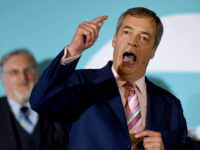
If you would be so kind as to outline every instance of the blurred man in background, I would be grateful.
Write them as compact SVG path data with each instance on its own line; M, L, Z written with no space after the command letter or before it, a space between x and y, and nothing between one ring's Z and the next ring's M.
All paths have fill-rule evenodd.
M5 89L7 96L0 98L0 149L3 150L61 150L65 150L69 149L69 141L68 134L64 126L58 123L50 121L47 119L40 116L30 108L29 101L31 91L35 84L37 83L39 75L38 66L32 54L27 50L17 50L7 53L1 60L1 79Z

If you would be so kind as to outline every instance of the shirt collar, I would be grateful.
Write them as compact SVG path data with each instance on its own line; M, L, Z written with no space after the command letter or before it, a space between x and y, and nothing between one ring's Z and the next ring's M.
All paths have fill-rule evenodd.
M8 102L11 108L12 113L13 113L17 121L18 119L19 121L20 109L22 106L18 103L13 100L14 99L8 98ZM39 118L37 113L31 109L30 104L28 101L25 105L28 109L29 115L29 117L30 121L34 124L32 125L36 125L38 121L38 117Z
M142 94L145 98L147 94L146 91L146 86L145 79L145 75L143 76L139 79L135 81L131 81L135 83L141 94ZM119 87L123 86L123 84L127 81L125 81L119 76L115 70L113 64L111 68L111 69L114 76L116 80Z
M12 99L8 97L8 102L10 106L12 111L16 118L18 118L20 113L20 109L22 106L18 103ZM28 109L30 111L31 110L30 107L30 105L28 101L25 105Z

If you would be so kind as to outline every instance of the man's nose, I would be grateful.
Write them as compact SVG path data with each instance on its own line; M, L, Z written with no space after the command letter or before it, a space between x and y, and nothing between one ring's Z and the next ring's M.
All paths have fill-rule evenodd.
M129 45L136 48L138 47L137 36L133 35L128 39L128 45Z
M28 78L27 73L24 71L20 72L20 73L19 77L20 75L20 79L25 80L29 79Z

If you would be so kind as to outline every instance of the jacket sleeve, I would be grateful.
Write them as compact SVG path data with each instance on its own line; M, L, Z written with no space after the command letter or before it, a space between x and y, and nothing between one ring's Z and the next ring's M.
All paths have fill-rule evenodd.
M80 92L80 84L78 76L75 71L75 69L79 59L75 60L68 65L62 65L60 64L60 60L63 55L63 51L61 51L58 55L51 63L48 67L43 73L38 82L33 89L31 95L30 100L30 104L33 110L34 110L40 114L54 121L62 122L63 123L68 124L73 120L73 116L76 112L76 108L77 108L79 102Z
M180 123L180 127L178 135L179 135L177 141L176 148L174 149L181 150L194 150L193 144L193 140L189 137L188 138L187 125L185 118L183 114L183 112L181 104L179 104L179 108L180 112L179 110L180 120L179 119Z

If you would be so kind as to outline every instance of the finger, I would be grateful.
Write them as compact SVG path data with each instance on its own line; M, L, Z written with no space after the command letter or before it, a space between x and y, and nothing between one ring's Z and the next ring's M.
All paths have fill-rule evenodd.
M155 142L157 143L147 143L143 142L143 146L145 149L145 150L150 148L154 149L153 150L157 148L160 149L161 149L161 143Z
M161 143L162 142L162 138L160 137L145 137L143 140L143 142L148 143L154 142L158 142Z
M89 30L86 28L85 27L82 23L81 26L80 24L77 30L77 33L81 35L81 36L85 36L86 37L86 41L85 42L89 43L92 39L92 35L90 31L91 30Z
M96 41L96 39L97 39L100 28L98 25L91 23L87 22L83 22L83 26L84 24L86 28L91 31L94 38L94 41Z
M98 17L91 21L91 23L98 24L96 23L102 22L108 18L108 16L100 16L102 17Z
M161 134L159 132L148 130L144 130L146 131L141 131L136 134L135 137L138 138L148 136L156 136L161 137Z
M155 147L152 147L148 148L144 148L144 150L162 150L159 148Z
M86 30L90 32L91 38L89 41L86 42L88 42L97 40L96 39L96 35L95 31L92 27L87 25L83 23L81 26L86 29Z
M101 28L104 22L100 22L96 24L100 27L98 28Z

